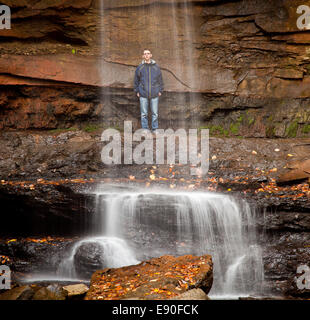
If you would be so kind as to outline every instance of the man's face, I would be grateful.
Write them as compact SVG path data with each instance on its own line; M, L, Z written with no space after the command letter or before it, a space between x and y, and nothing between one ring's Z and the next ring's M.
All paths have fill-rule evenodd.
M143 54L143 59L147 62L149 62L152 56L151 52L149 50L145 50Z

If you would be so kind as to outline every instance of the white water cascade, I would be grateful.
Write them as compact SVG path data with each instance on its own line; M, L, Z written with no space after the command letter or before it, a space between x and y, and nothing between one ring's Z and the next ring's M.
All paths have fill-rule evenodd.
M105 250L105 261L108 266L120 266L139 263L137 262L166 254L177 255L191 254L196 255L211 254L214 264L214 280L212 289L209 295L213 297L230 297L247 296L251 294L259 294L264 278L261 250L257 243L254 217L248 204L243 200L236 200L226 195L208 192L173 192L166 190L150 190L149 192L119 188L114 189L110 187L97 190L95 194L96 207L94 213L93 237L80 241L73 249L69 260L73 257L76 250L84 241L96 241L101 242L104 238L105 244L114 242L116 238L120 246Z
M139 261L135 259L133 254L131 250L123 239L112 237L106 237L91 237L83 239L75 243L71 250L69 255L61 262L58 268L57 273L59 276L70 279L78 279L80 275L76 272L75 263L75 257L79 248L83 245L88 244L95 244L99 246L102 250L99 257L99 266L111 268L116 268L129 265L133 265L139 263Z

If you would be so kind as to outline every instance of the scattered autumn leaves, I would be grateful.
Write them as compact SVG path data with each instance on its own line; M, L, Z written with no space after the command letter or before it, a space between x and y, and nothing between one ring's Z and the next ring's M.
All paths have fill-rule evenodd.
M255 193L264 193L266 198L267 198L271 196L276 196L279 198L291 198L292 200L296 200L299 198L305 197L309 198L310 196L310 191L309 184L307 183L300 184L287 187L283 187L277 186L274 179L272 179L268 184L262 183L262 187L256 190Z
M289 197L296 199L303 196L310 197L309 185L307 183L289 187L283 187L277 186L275 179L271 176L277 173L278 169L274 168L267 170L256 168L254 173L252 174L245 173L245 169L239 168L235 173L233 178L214 177L215 173L213 171L209 171L205 177L197 177L193 176L186 180L184 177L177 177L181 174L178 168L179 165L170 165L166 171L166 176L163 177L156 173L158 167L153 165L149 171L148 179L144 180L142 179L136 179L136 177L132 175L128 177L130 181L134 182L145 183L146 188L147 187L160 184L170 188L171 189L178 187L178 190L189 190L187 191L196 190L217 191L221 192L225 191L229 192L233 191L235 186L239 185L244 185L243 193L254 192L250 187L247 190L246 185L250 186L253 181L259 181L263 176L263 180L268 180L268 183L262 182L259 184L262 186L254 191L256 194L261 192L266 193L266 198L271 194L278 194L282 198L286 196L282 194L287 192ZM292 156L289 153L288 156ZM225 188L224 186L230 186Z
M3 264L9 263L11 261L9 257L4 255L0 255L0 265Z
M92 178L88 179L83 178L67 179L54 181L41 178L34 181L13 181L1 180L1 185L5 185L16 186L28 190L35 190L38 185L46 185L81 184L100 182L105 183L134 183L141 187L141 185L146 187L157 186L162 186L174 189L191 191L196 190L201 190L217 192L230 192L236 190L241 190L244 194L253 192L257 194L262 192L267 198L272 194L277 195L281 198L288 197L294 199L302 197L310 197L309 183L288 187L281 187L276 184L274 177L279 168L272 168L268 170L263 170L257 167L252 174L243 168L236 168L233 173L225 176L225 174L221 177L216 176L217 174L211 170L204 176L192 176L182 173L182 164L159 165L152 165L141 168L141 172L137 173L139 177L132 175L121 178L116 177L110 178L104 178L96 180ZM262 181L255 191L251 185L253 182ZM288 158L293 157L292 153L287 155ZM258 154L254 149L251 154ZM273 151L277 152L280 151L278 148ZM258 180L261 176L265 179ZM215 154L212 159L216 159ZM244 185L241 189L239 185Z
M209 268L208 261L201 257L193 261L191 260L180 263L169 264L168 266L158 267L147 263L140 267L133 273L131 269L135 267L125 268L120 271L111 271L106 269L98 273L92 284L92 288L88 295L88 300L116 300L125 298L125 296L137 294L145 299L167 299L176 296L190 288L195 287L201 279L201 275ZM116 272L120 272L118 275Z
M70 240L77 240L74 238L62 237L58 237L46 236L48 237L32 238L30 237L22 238L23 243L24 242L43 243L45 243L51 245L56 245L57 242L62 242ZM8 244L20 241L20 240L16 238L12 238L10 239L6 239L5 242L6 243Z
M83 184L88 183L93 183L95 180L93 178L87 179L82 178L72 179L67 179L55 181L51 180L46 180L41 178L36 180L36 182L26 181L13 181L1 180L1 185L5 185L16 186L26 189L35 190L37 184L46 185L59 185L71 183Z

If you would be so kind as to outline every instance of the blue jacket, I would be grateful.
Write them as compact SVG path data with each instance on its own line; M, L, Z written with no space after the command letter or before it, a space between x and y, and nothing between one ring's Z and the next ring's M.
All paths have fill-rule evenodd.
M135 73L134 82L134 91L140 94L140 96L147 98L153 98L158 97L159 92L162 93L164 89L164 85L163 83L161 70L154 60L150 60L152 61L149 63L142 62L137 68Z

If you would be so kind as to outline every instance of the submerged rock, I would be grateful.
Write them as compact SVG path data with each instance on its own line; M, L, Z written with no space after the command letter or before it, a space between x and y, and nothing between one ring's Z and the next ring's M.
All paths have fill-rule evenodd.
M38 290L37 290L32 299L33 300L65 300L68 294L66 290L63 289L60 285L56 284L52 284L46 287L43 287Z
M186 255L178 257L168 256L163 256L159 258L154 258L136 265L119 268L107 268L103 270L98 270L92 275L90 289L86 295L86 300L118 300L120 299L155 300L167 299L177 297L191 289L199 288L207 295L211 289L213 281L213 263L210 255L198 256Z

